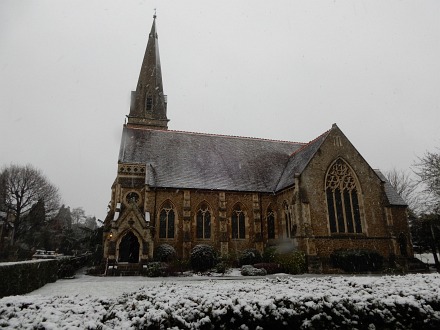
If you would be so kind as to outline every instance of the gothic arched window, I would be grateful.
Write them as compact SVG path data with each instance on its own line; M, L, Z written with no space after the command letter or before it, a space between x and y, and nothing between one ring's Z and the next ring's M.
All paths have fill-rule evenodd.
M267 218L267 227L268 239L275 239L275 218L273 210L270 208L268 208L267 213L266 220Z
M241 205L236 205L233 210L231 219L232 221L231 225L232 227L232 238L235 239L244 239L245 237L245 216L243 211L240 206Z
M286 230L286 237L288 237L288 238L292 236L292 222L291 213L289 209L289 207L286 201L284 201L283 204L284 215Z
M200 239L207 239L211 238L211 215L207 205L204 203L202 203L201 206L197 212L196 219L196 237Z
M326 177L326 194L331 234L332 233L362 233L362 228L360 215L358 190L356 184L355 175L346 163L343 160L339 159L330 167Z
M159 238L174 238L175 216L175 212L171 203L170 202L166 202L163 206L160 212L159 221Z

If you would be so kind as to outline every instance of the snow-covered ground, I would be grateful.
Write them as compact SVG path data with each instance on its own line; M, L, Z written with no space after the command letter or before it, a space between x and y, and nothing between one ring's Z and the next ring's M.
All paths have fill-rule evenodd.
M171 282L194 283L212 280L224 281L241 279L245 281L249 279L255 280L264 277L257 277L249 278L241 276L239 269L231 269L229 273L224 276L216 274L209 276L195 275L184 277L168 277L154 278L138 276L129 276L109 277L91 276L85 275L83 271L76 274L74 279L61 279L53 283L49 283L42 287L26 295L28 296L35 295L47 296L50 297L62 295L75 296L89 296L95 298L107 299L116 298L120 296L124 293L136 291L144 287L153 287L161 283ZM290 276L286 274L278 274L271 277L277 277Z
M431 253L425 253L417 254L418 253L414 254L415 257L424 262L432 265L435 264L434 255ZM440 257L439 258L440 260Z
M386 319L390 328L415 328L414 322L422 322L424 328L433 328L440 324L440 274L423 274L400 276L315 276L311 275L293 276L276 276L265 278L246 278L234 276L220 277L204 277L200 276L172 278L119 277L94 277L81 274L74 279L62 280L49 284L27 295L0 298L0 328L21 329L109 329L166 328L170 327L191 329L210 328L214 324L221 324L223 328L270 328L270 325L285 320L300 320L300 328L316 327L320 325L344 323L346 328L369 328L361 314L372 309L373 314L367 316L372 328L382 326L377 324L381 318ZM416 313L401 324L394 317L402 313L401 306L405 306L409 313Z

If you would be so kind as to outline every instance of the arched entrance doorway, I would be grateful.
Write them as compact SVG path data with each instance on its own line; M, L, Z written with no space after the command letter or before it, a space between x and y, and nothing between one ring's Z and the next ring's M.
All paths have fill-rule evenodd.
M130 231L123 237L119 245L119 262L138 263L139 261L139 249L140 245L138 240L136 236Z

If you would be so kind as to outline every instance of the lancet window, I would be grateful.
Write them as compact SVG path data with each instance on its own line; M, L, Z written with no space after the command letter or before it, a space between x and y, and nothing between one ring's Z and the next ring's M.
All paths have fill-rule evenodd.
M273 210L270 208L268 208L266 217L267 221L267 227L268 239L275 239L275 218Z
M284 217L285 223L286 237L289 238L292 236L292 218L291 213L289 209L289 207L286 201L283 202Z
M245 215L243 211L240 206L241 205L236 205L233 210L231 219L232 233L232 238L235 239L245 239Z
M211 238L211 214L208 207L205 203L202 203L201 206L197 212L196 219L196 234L197 238L202 239L207 239Z
M170 202L166 202L163 206L160 212L159 221L159 238L174 238L175 226L175 212L171 203Z

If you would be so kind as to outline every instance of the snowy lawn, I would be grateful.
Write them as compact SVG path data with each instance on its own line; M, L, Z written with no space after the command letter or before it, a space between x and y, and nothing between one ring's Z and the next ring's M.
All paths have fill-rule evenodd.
M151 329L171 328L178 329L209 329L213 328L234 329L279 329L306 328L325 329L341 327L345 329L387 329L440 329L440 274L418 274L418 275L373 277L359 276L289 276L253 279L240 277L216 278L193 277L189 278L100 277L82 276L73 280L59 280L24 296L6 297L0 300L0 328L31 329Z
M433 254L431 253L424 253L420 254L415 254L414 256L420 260L431 265L433 265L435 264L435 260Z

